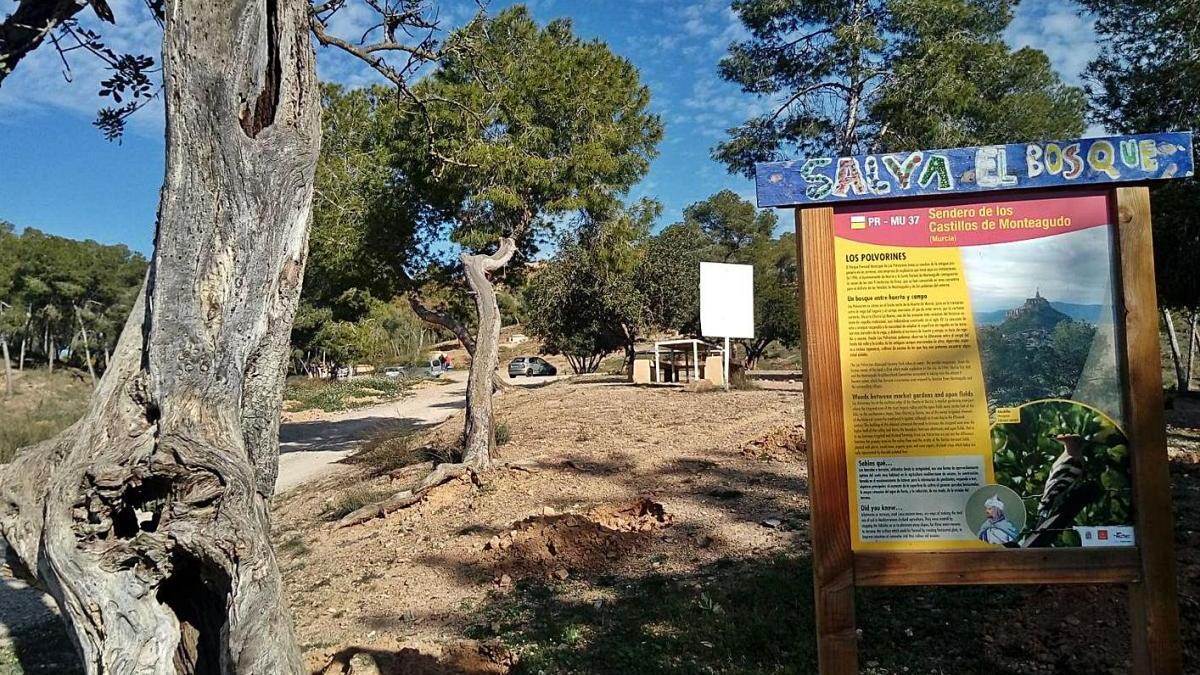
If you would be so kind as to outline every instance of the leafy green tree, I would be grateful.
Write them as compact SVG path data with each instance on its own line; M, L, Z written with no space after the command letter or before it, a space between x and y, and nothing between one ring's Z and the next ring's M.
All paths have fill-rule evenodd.
M97 359L87 357L108 353L112 348L144 278L147 261L124 246L106 246L93 241L78 241L46 234L28 227L18 236L11 224L0 223L0 301L12 306L7 317L9 342L15 346L19 338L18 367L23 369L27 347L44 358L48 366L53 367L61 349L69 348L69 361L78 366L93 369Z
M699 225L692 220L670 225L646 242L643 247L644 252L634 271L634 287L644 300L647 324L661 330L670 330L681 334L694 335L699 334L699 263L715 256L714 248Z
M403 136L413 145L397 151L400 173L424 202L424 210L441 214L450 241L463 249L458 261L437 266L470 292L476 316L475 336L462 341L473 353L467 404L464 461L477 469L489 468L495 443L491 408L492 382L498 359L500 316L492 277L533 251L538 236L569 215L608 208L646 173L663 131L658 117L648 112L650 93L632 64L612 53L604 43L577 38L568 20L555 20L541 29L522 6L507 9L493 18L479 18L453 34L446 43L452 56L414 88L427 114L407 117L413 128ZM467 332L460 324L454 330L460 337Z
M542 340L546 353L565 355L574 372L578 374L594 372L604 355L621 348L623 338L613 306L615 281L618 285L621 279L604 273L595 256L578 241L563 241L557 256L531 278L527 294L531 310L527 328L530 333Z
M357 320L369 307L359 302L357 316L348 316L341 303L346 293L367 293L383 299L406 290L406 267L420 262L429 249L416 212L420 205L405 181L394 172L404 124L402 108L393 92L383 86L352 90L333 84L322 84L322 146L317 166L313 206L313 221L303 298L308 305L333 307L343 320Z
M603 357L613 351L624 349L627 368L632 366L636 341L646 321L645 303L633 280L640 253L636 245L645 238L654 219L662 209L657 202L645 200L628 209L610 209L580 230L563 237L557 255L530 279L526 294L529 305L527 328L541 340L548 353L564 353L576 373L594 372Z
M786 233L779 238L763 241L739 261L754 265L755 321L755 338L737 340L742 345L745 355L743 366L748 370L753 370L773 342L789 348L798 345L800 338L796 253L793 233Z
M647 322L659 328L694 335L699 335L699 264L704 261L746 264L754 266L755 316L755 338L737 340L745 352L744 367L754 368L773 342L793 347L799 339L796 290L797 278L794 235L786 234L777 239L772 236L778 220L773 212L756 210L754 205L725 189L684 209L684 222L670 226L645 243L642 260L634 274L634 283L645 304Z
M753 176L755 163L797 155L845 154L1070 136L1081 133L1084 103L1079 90L1062 85L1043 54L1029 48L1011 52L1002 40L1017 0L819 0L780 2L776 0L734 0L733 8L751 34L748 40L733 43L720 65L721 77L770 102L772 109L729 131L729 138L714 148L713 156L734 171Z
M1082 6L1094 14L1101 48L1099 57L1089 65L1087 76L1091 119L1115 133L1143 133L1200 128L1200 38L1195 26L1200 10L1200 0L1175 0L1167 3L1148 0L1078 0ZM1192 178L1160 182L1151 188L1154 217L1155 270L1159 299L1164 306L1196 308L1200 301L1200 265L1196 264L1196 251L1200 249L1200 181Z
M722 249L726 261L735 257L751 246L770 238L778 222L775 212L768 210L760 211L751 203L743 199L733 191L725 189L700 202L694 203L684 209L684 220L697 224L710 241Z

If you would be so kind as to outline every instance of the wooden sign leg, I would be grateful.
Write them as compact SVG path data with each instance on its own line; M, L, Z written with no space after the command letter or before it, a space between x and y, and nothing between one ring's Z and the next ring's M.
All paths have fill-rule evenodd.
M820 675L854 675L858 673L853 557L851 546L842 406L841 376L837 329L837 300L832 207L798 209L796 219L798 256L801 266L800 297L804 354L804 388L810 483L811 533L813 544L814 589Z
M1116 189L1116 206L1125 320L1125 361L1128 366L1128 421L1134 491L1135 531L1141 559L1141 580L1129 587L1131 617L1133 674L1138 675L1181 675L1183 671L1180 643L1176 571L1169 474L1164 420L1157 305L1153 262L1149 191L1144 187Z

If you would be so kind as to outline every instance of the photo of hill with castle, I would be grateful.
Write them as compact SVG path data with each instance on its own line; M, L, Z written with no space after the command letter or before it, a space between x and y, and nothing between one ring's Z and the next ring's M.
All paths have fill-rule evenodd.
M1022 305L1003 312L1003 320L986 324L977 317L977 333L990 408L1019 405L1034 400L1049 398L1076 398L1079 390L1115 390L1115 371L1105 368L1089 368L1089 360L1095 351L1100 355L1112 351L1111 317L1105 317L1102 305L1064 304L1074 310L1075 317L1057 308L1056 303L1043 296L1038 288ZM1091 321L1075 316L1091 316Z

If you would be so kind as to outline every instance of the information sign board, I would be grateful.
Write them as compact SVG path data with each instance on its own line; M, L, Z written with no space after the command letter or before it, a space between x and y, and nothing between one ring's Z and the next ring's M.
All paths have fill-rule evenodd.
M840 356L853 548L946 550L1091 545L1098 534L1128 546L1134 543L1129 468L1129 442L1123 430L1123 384L1116 352L1112 212L1106 192L1074 192L914 201L875 206L843 204L834 210Z
M1129 586L1134 674L1181 674L1174 554L1148 189L1120 184L1192 175L1194 158L1189 132L763 164L757 171L760 206L796 206L817 628L821 675L857 673L855 587L930 584L1122 583Z

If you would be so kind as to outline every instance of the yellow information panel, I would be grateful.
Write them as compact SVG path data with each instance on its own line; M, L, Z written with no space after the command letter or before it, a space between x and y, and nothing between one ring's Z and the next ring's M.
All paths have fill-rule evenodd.
M904 203L901 208L846 204L835 211L840 354L853 546L856 550L889 549L938 550L1000 547L1132 545L1133 535L1128 478L1128 448L1120 429L1122 405L1114 330L1112 251L1107 197L1099 192L1064 196L1019 196L993 199Z

